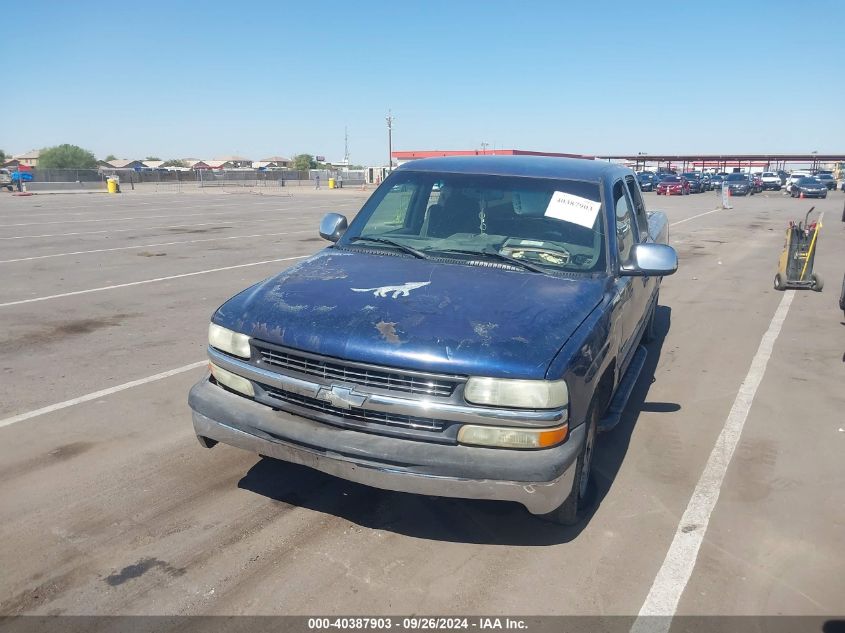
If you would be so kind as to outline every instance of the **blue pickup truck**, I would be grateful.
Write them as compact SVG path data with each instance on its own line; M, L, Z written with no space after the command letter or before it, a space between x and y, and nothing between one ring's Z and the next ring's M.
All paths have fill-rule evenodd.
M584 509L596 435L617 423L646 357L641 341L653 335L660 280L677 269L677 255L669 245L666 215L646 211L634 171L606 162L558 158L486 156L417 160L396 169L369 198L351 224L340 214L328 214L321 223L320 234L332 244L312 257L235 295L213 314L209 330L210 373L190 390L195 433L206 448L221 442L379 488L438 496L516 501L532 513L562 524L576 524Z

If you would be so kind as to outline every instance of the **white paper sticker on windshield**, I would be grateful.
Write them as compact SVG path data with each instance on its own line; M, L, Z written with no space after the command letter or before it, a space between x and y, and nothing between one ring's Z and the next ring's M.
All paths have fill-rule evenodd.
M555 191L545 211L545 216L565 221L583 226L587 228L592 228L602 203L563 192Z

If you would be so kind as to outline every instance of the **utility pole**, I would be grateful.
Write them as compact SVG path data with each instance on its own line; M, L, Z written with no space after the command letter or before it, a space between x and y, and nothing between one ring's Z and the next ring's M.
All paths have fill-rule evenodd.
M392 126L394 119L392 116L392 112L390 109L388 115L386 118L388 133L389 154L388 169L389 172L392 171Z
M486 155L487 148L489 145L489 143L485 142L481 142L480 144L482 149L482 153Z
M344 160L347 170L349 166L349 161L348 138L348 127L345 126L345 143Z

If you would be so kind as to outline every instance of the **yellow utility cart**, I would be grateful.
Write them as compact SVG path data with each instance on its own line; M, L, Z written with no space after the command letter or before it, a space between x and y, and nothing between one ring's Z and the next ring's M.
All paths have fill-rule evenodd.
M806 215L803 223L790 222L789 226L786 231L786 239L783 251L780 256L778 270L774 280L774 288L781 291L790 288L807 288L820 292L823 287L823 281L820 275L813 271L813 266L818 237L822 224L823 213L814 223L810 224L809 218L815 207L811 207Z

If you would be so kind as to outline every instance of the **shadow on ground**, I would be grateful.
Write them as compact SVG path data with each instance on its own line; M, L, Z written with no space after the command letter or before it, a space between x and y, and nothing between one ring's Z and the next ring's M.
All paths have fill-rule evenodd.
M564 543L574 540L588 523L611 488L625 456L640 411L670 414L680 410L680 404L645 401L653 380L661 349L670 324L670 308L659 305L656 315L657 338L648 347L648 359L632 395L626 412L616 429L600 437L594 470L597 474L594 481L590 508L579 526L565 527L551 524L534 517L517 503L437 498L380 490L332 477L305 467L266 458L259 460L240 481L239 487L285 504L339 517L359 526L425 539L480 544L542 546Z

